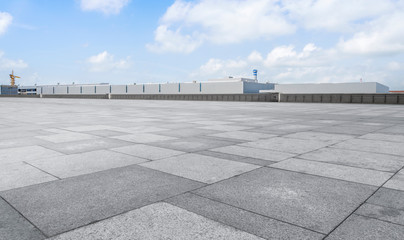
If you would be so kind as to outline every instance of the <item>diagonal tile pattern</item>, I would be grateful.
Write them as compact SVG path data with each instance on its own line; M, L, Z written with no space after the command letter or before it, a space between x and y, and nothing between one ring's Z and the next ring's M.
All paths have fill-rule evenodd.
M404 239L404 233L404 121L401 105L314 104L234 102L143 101L79 99L50 99L0 98L0 104L5 114L0 115L0 239L175 239Z

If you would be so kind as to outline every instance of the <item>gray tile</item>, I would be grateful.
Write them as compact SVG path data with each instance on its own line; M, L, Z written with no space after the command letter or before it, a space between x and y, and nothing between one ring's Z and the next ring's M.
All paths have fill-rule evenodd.
M203 129L219 131L239 131L253 128L249 126L245 126L227 125L207 125L209 126L199 127L197 128Z
M334 148L324 148L298 156L305 159L344 165L349 166L376 170L392 172L396 172L404 166L404 160L402 157L390 155L374 153L358 151L354 150L349 150Z
M177 138L165 136L149 133L140 133L136 134L124 135L120 136L112 137L113 138L126 141L138 143L148 143L162 141L173 140L177 139Z
M255 158L244 157L242 156L224 153L211 151L206 150L204 151L196 152L197 154L214 157L217 158L226 159L228 160L241 162L258 165L260 166L264 166L275 163L273 161L263 160Z
M354 136L350 135L338 134L334 134L318 132L312 131L314 132L300 132L282 136L288 138L304 139L322 141L330 143L335 143L349 139L350 139Z
M399 224L404 226L404 211L393 208L390 208L382 206L371 204L366 203L363 205L355 212L356 214L368 217L375 218L389 222Z
M98 130L88 131L85 133L89 134L102 137L111 137L123 135L125 135L128 133L118 131L110 130L107 129L103 130Z
M384 187L399 190L404 191L404 170L399 171L397 174L393 176L393 178L388 181L384 186Z
M292 158L271 165L271 167L276 168L321 176L343 180L348 181L377 186L383 185L394 173L390 173L367 169L364 169L346 166L332 164Z
M165 131L160 131L158 134L165 136L180 138L190 137L202 135L207 135L212 134L217 132L216 130L212 130L196 128L185 128L183 129L176 129Z
M404 143L404 135L383 134L381 134L383 133L372 133L361 136L360 138L372 140L385 141L396 142L400 143Z
M115 148L111 149L111 150L139 157L146 159L152 160L156 160L164 158L166 158L178 155L184 154L185 152L169 149L157 147L141 144L135 144L137 145L133 145L117 148Z
M81 133L70 132L68 133L63 133L50 135L44 136L37 136L37 138L55 143L73 142L74 141L87 140L96 139L99 137L95 136Z
M7 203L2 199L0 197L0 239L9 240L40 240L45 239L45 236L22 216L16 211Z
M235 144L236 143L222 140L214 139L203 137L200 137L196 138L183 138L175 140L170 141L158 142L147 144L159 147L172 149L185 152L194 152L206 150Z
M209 136L223 138L235 139L239 140L248 141L256 141L262 139L266 139L274 137L278 136L277 135L261 133L250 132L242 131L227 131L229 132L218 133L209 135Z
M120 147L130 145L134 144L133 143L116 139L106 138L98 138L100 139L90 140L86 140L64 143L60 143L54 144L56 143L40 144L43 146L49 149L51 149L61 153L68 154L73 154L86 152L98 150L105 149Z
M295 156L295 154L280 152L272 150L260 149L242 146L236 145L232 146L229 146L218 148L211 149L211 151L232 154L241 156L246 157L261 159L271 161L280 161Z
M329 240L338 239L338 240L349 239L366 240L370 239L399 240L404 239L404 226L393 224L386 222L374 219L356 215L352 215L340 226L331 234L325 239Z
M123 240L130 239L200 239L224 239L256 240L263 239L239 230L211 220L193 213L166 203L156 203L103 221L60 235L51 239L56 240L79 239L119 239Z
M241 230L248 232L266 239L322 239L324 235L314 232L289 224L266 217L225 204L195 195L196 194L187 193L165 200L169 203L195 213L224 224L229 225Z
M400 191L386 188L381 188L366 202L370 203L396 209L403 210L404 212L404 191Z
M334 145L333 147L345 149L350 149L354 150L372 152L388 154L397 155L404 157L404 148L402 147L402 143L391 142L381 141L370 140L360 139L353 139Z
M45 148L40 146L27 146L25 147L21 147L4 149L0 149L0 164L16 163L32 159L37 159L47 157L49 157L60 156L64 154L51 150Z
M0 191L2 191L31 185L57 180L57 178L38 169L25 163L21 162L15 162L17 163L3 164L0 170Z
M136 208L203 186L203 184L145 168L135 165L113 169L92 174L85 175L23 188L3 192L0 194L20 212L47 235L50 236L63 232Z
M147 160L128 155L106 150L99 150L95 151L50 158L46 158L26 161L34 166L60 178L64 178L86 174L130 165L140 163L147 161Z
M199 195L235 206L244 209L273 218L294 224L326 234L335 227L373 193L377 189L375 187L314 176L310 175L275 169L261 168L234 178L211 185L195 191Z
M164 159L162 160L147 162L139 165L146 167L172 174L205 183L211 183L219 181L250 171L259 167L254 165L222 159L191 153Z
M277 137L269 139L262 140L240 144L242 146L257 148L268 149L278 151L291 153L300 154L308 152L322 148L329 145L331 143L327 143L320 141L312 140L292 139L290 138Z

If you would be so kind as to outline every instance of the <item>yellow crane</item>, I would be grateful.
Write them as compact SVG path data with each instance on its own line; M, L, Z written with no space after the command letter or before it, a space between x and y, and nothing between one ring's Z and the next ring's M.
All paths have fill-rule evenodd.
M12 74L9 74L10 78L11 86L15 86L15 78L21 78L19 76L15 76L13 71L12 69Z

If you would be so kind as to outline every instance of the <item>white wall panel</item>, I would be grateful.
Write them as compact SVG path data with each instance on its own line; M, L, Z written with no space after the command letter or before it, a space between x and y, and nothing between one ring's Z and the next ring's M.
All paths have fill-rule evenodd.
M128 94L142 94L143 92L143 84L139 85L128 85Z
M181 93L184 94L201 94L202 92L200 91L201 85L200 83L181 83Z
M177 83L164 83L166 84L161 84L161 94L179 94L179 84Z

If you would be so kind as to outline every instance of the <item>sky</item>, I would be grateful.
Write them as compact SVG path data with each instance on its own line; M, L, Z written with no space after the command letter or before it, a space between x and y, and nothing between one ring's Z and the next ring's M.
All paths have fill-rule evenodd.
M315 83L358 82L378 82L389 86L391 90L404 90L404 0L199 0L195 1L179 0L158 0L151 1L131 0L0 0L0 84L8 84L11 71L22 78L16 80L18 85L27 85L98 83L123 84L204 81L214 78L233 77L253 77L252 70L257 68L259 81L279 83Z

